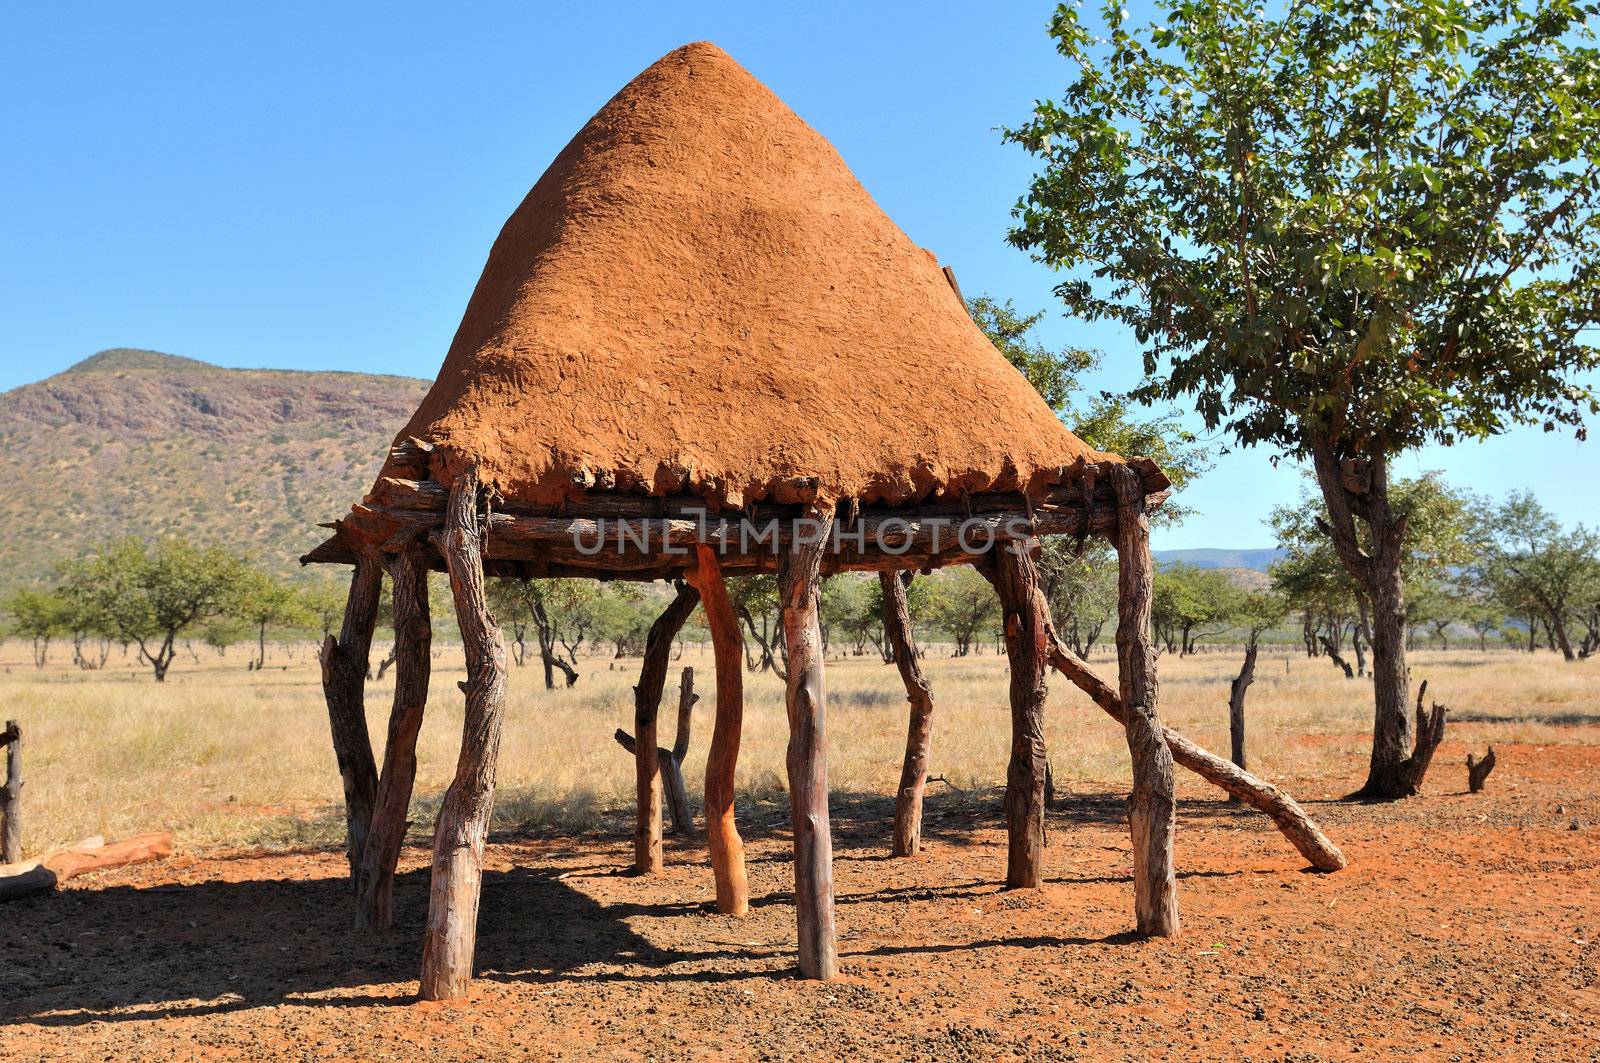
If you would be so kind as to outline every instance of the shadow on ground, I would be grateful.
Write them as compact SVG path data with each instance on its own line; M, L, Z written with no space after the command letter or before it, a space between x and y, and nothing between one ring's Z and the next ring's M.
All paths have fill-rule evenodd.
M0 1024L26 1022L55 1026L225 1013L273 1005L330 1006L405 1004L412 1001L428 895L427 868L399 875L396 886L396 928L387 934L363 935L349 931L351 899L347 883L325 851L237 859L306 873L294 878L224 881L229 857L207 861L224 873L218 879L191 884L74 889L6 905L7 932L0 940ZM494 981L614 980L717 982L784 975L792 968L790 892L777 889L752 898L752 909L766 913L769 942L716 940L729 932L714 921L687 923L707 911L699 902L599 902L581 887L584 879L623 875L617 859L628 833L608 830L596 844L572 837L527 859L538 864L484 874L477 963L478 978ZM832 804L838 861L884 861L894 800L878 795L838 794ZM998 790L929 799L923 837L936 845L973 845L975 832L1001 823ZM861 893L839 892L839 906L993 896L1000 882L977 880L876 887ZM1122 796L1093 794L1062 797L1050 809L1053 833L1093 827L1123 831ZM769 843L750 854L752 863L786 864L787 809L753 801L741 811L741 829L752 843ZM945 951L1000 943L1023 948L1092 943L1073 937L1020 937L1014 940L841 948L847 957ZM1185 819L1248 815L1219 802L1185 802ZM653 942L633 929L641 918L672 924ZM1067 885L1117 881L1118 876L1056 878ZM672 862L696 860L679 842ZM657 896L682 888L681 882L652 889ZM1092 942L1116 944L1133 938L1117 935Z

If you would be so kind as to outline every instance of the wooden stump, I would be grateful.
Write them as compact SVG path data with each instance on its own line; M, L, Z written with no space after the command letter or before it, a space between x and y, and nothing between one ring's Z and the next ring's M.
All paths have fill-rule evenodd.
M716 908L722 914L743 915L748 912L748 887L743 850L734 815L734 782L742 725L742 689L743 645L738 620L729 598L716 554L707 544L696 545L698 565L685 575L699 592L713 644L716 679L716 711L706 770L704 797L708 847L716 888Z
M1004 543L992 550L987 571L999 595L1003 611L1004 635L1010 667L1010 692L1012 739L1005 802L1008 836L1007 888L1036 888L1042 884L1045 840L1045 790L1048 767L1043 730L1043 713L1048 691L1045 675L1051 631L1048 616L1042 609L1035 562L1021 543Z
M796 543L782 559L778 575L779 597L788 654L786 704L790 733L786 760L792 823L799 968L803 978L829 980L837 974L828 782L824 668L818 613L821 555L825 539L812 543Z
M376 558L363 553L354 567L339 637L327 636L320 654L322 678L336 760L342 780L347 814L346 848L353 891L356 887L377 790L377 772L365 715L364 690L382 582L382 570Z
M358 929L388 929L392 924L393 882L399 855L409 826L407 816L416 774L416 741L424 718L431 668L431 622L428 597L426 550L421 543L412 542L389 562L394 616L396 682L374 812L363 855L358 883L355 924Z
M1119 560L1117 644L1122 705L1125 711L1125 731L1132 761L1132 788L1128 803L1134 873L1137 929L1141 934L1173 937L1180 931L1173 856L1175 801L1172 758L1157 712L1156 652L1151 635L1153 564L1149 549L1149 526L1139 474L1127 465L1116 465L1111 471L1118 501L1119 516L1116 543Z
M1229 711L1230 752L1232 764L1242 770L1247 768L1245 702L1248 689L1253 682L1258 654L1259 634L1253 629L1248 634L1245 656L1238 675L1230 682ZM1240 798L1230 793L1229 802L1238 802Z
M648 635L639 682L634 688L636 804L635 844L635 870L642 875L658 873L663 869L661 765L657 746L658 716L674 640L700 600L700 595L692 586L679 585L674 599L652 625Z
M1449 708L1436 702L1432 704L1431 713L1423 707L1428 684L1425 679L1420 685L1417 694L1415 711L1414 750L1400 766L1400 775L1409 792L1414 794L1419 792L1433 756L1444 736Z
M0 745L6 749L6 769L4 786L0 788L0 864L18 863L22 857L22 813L20 801L23 784L21 753L23 733L17 720L8 720L4 731L0 733Z
M921 846L922 810L930 758L933 705L930 683L921 670L912 629L906 592L901 573L886 571L879 574L883 600L883 621L886 638L893 650L896 665L905 686L910 707L906 744L896 802L891 853L895 858L917 855Z
M1469 793L1478 793L1483 790L1488 776L1496 766L1496 758L1494 750L1491 744L1488 748L1486 755L1480 760L1472 753L1467 753L1466 762L1468 771Z
M456 999L465 995L471 979L481 881L482 858L492 805L506 681L506 652L500 630L487 605L482 557L482 535L477 510L478 480L475 467L462 474L452 486L439 543L447 565L467 666L465 721L456 774L443 799L435 833L429 910L424 942L420 990L423 1000Z
M682 766L690 745L693 706L699 699L694 690L694 669L687 665L681 671L677 726L670 758L660 758L666 800L672 816L674 833L685 838L695 838L697 834L682 773Z

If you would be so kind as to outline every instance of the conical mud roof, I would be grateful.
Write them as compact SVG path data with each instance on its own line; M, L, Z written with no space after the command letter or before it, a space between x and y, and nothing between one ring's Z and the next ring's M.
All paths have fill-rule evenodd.
M1081 462L1118 461L1076 438L975 327L932 255L915 245L879 208L830 144L722 50L701 42L675 50L644 71L603 107L563 150L510 218L496 241L436 383L402 435L433 443L428 472L443 483L472 462L506 499L553 504L585 491L696 492L724 505L818 499L892 503L969 490L1044 490ZM384 474L413 477L417 471L397 456Z

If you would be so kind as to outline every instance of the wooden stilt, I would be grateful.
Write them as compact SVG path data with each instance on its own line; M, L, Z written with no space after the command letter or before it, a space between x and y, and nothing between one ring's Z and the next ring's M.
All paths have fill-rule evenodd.
M715 552L706 544L697 544L697 565L685 575L699 592L713 644L716 679L716 712L707 761L704 795L708 845L716 887L717 910L722 914L745 915L748 910L748 889L742 841L738 833L734 813L734 783L742 723L743 702L742 693L743 645L737 617L730 601Z
M1128 803L1134 873L1137 928L1142 935L1175 936L1180 931L1173 856L1175 801L1172 758L1157 712L1156 652L1151 635L1153 572L1143 488L1136 470L1121 464L1111 469L1118 502L1117 550L1119 559L1118 622L1116 641L1118 651L1121 701L1125 711L1125 731L1132 761L1132 788Z
M431 666L431 621L428 597L426 549L421 543L412 542L390 560L388 567L391 579L395 635L395 690L371 827L365 844L358 883L355 925L359 929L388 929L392 924L393 882L399 855L409 826L407 816L416 773L416 744L426 707Z
M905 686L910 707L906 744L896 802L891 855L897 857L915 856L921 848L922 809L930 756L933 703L930 683L922 673L913 636L905 586L900 572L879 573L883 600L883 621L885 633L894 653L896 665Z
M824 666L818 617L820 563L824 540L794 546L783 557L778 574L779 595L788 655L786 706L790 730L787 761L793 840L799 966L802 977L829 981L837 974L827 760Z
M346 848L353 891L356 887L377 790L377 772L365 715L364 688L382 584L382 569L376 557L363 553L356 560L339 637L328 635L320 652L322 678L336 760L342 778L347 816Z
M693 586L679 585L675 598L652 625L647 640L639 683L634 687L635 711L636 819L635 830L635 870L641 874L659 873L663 869L661 764L658 755L658 716L674 640L701 598Z
M1048 617L1039 607L1044 598L1038 591L1038 576L1034 561L1022 543L1004 543L994 549L989 570L1003 608L1005 645L1009 659L1012 739L1005 803L1008 833L1007 888L1035 888L1043 883L1045 789L1048 767L1043 730L1043 714L1048 691L1046 673L1050 627Z
M429 911L424 943L420 990L423 999L436 1000L465 996L471 979L481 881L482 856L491 812L506 682L506 653L501 633L487 606L482 557L482 532L477 511L478 481L475 469L469 469L452 486L439 543L447 565L467 666L465 721L457 771L441 805L435 834Z

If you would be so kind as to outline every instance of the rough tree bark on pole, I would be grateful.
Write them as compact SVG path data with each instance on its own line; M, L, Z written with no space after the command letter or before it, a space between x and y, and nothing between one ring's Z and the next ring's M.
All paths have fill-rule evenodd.
M803 978L829 980L837 974L828 778L824 665L819 624L820 564L828 525L813 511L798 527L814 522L818 528L816 543L805 541L797 530L794 544L782 559L778 573L779 597L788 654L786 704L790 733L786 759L792 823L799 968Z
M641 874L659 873L663 869L661 764L658 755L658 717L674 640L700 600L699 592L691 586L679 585L675 597L650 628L642 663L640 681L634 688L636 805L635 842L635 871Z
M452 486L439 544L447 566L466 659L466 709L458 767L441 805L435 834L429 911L423 951L420 996L431 1001L465 996L471 979L481 882L482 858L492 806L506 682L506 651L501 633L487 606L482 556L482 536L477 509L479 483L475 467L462 474Z
M7 720L5 730L0 733L0 746L4 746L6 753L5 783L0 789L0 864L13 864L22 860L22 814L20 801L23 784L21 755L22 733L18 720Z
M392 924L393 886L397 863L409 825L407 816L416 774L416 744L426 708L431 668L431 622L427 583L428 563L424 544L412 541L389 560L395 631L395 690L371 825L363 852L357 890L356 929L388 929Z
M335 754L343 785L347 815L347 848L352 890L356 888L379 781L365 715L364 694L370 650L382 586L382 568L376 556L361 553L355 564L339 637L327 636L320 652L321 673Z
M912 630L905 585L901 573L885 571L879 574L883 600L883 621L886 639L892 647L896 665L905 686L910 709L905 752L896 800L891 856L912 857L920 851L923 803L930 756L933 703L930 683L921 671Z
M1111 471L1118 501L1119 520L1116 541L1119 563L1117 650L1122 704L1125 710L1125 730L1132 760L1132 788L1128 802L1134 873L1137 930L1143 935L1174 936L1180 931L1173 858L1173 839L1176 808L1172 758L1157 712L1156 652L1150 636L1153 595L1153 564L1149 549L1149 525L1139 473L1127 465L1116 465Z
M737 617L730 601L715 552L709 545L697 544L697 564L685 576L699 592L713 644L716 680L716 710L706 769L704 796L708 848L715 881L717 911L724 914L743 915L748 912L748 887L743 850L734 815L734 783L742 723L743 646Z
M1009 660L1012 737L1005 803L1008 832L1007 888L1035 888L1043 883L1045 789L1048 767L1043 730L1043 713L1048 691L1045 675L1051 631L1048 615L1042 611L1037 569L1031 556L1020 543L1001 543L992 550L986 570L1001 600L1005 643Z

